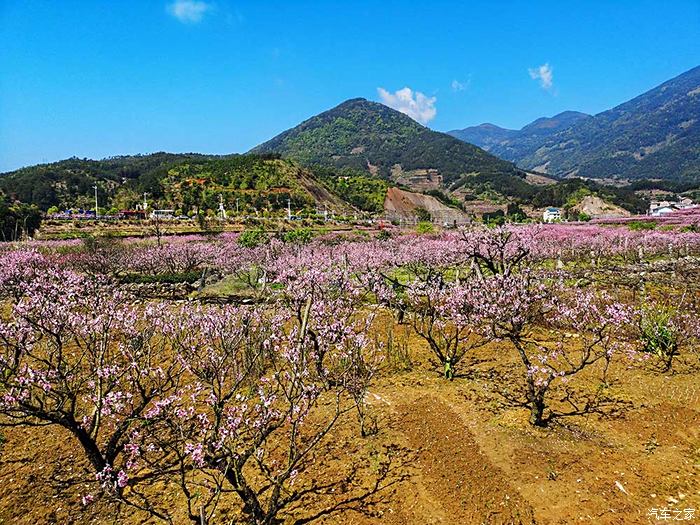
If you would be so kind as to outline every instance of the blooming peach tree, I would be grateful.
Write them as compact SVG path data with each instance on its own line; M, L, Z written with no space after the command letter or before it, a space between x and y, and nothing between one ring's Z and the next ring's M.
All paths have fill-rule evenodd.
M490 333L481 329L483 324L481 283L473 277L458 283L444 283L440 280L427 283L419 282L413 283L408 292L412 324L417 334L427 342L430 349L440 365L443 375L446 379L453 380L459 364L466 355L491 341Z
M599 364L600 379L603 385L610 360L617 354L633 352L624 335L631 322L631 310L605 293L589 289L576 290L573 294L565 288L556 276L522 272L512 276L498 275L486 280L483 289L485 299L482 304L482 315L486 322L486 328L494 338L509 342L516 351L522 364L524 384L524 405L530 410L530 423L536 426L545 426L553 418L584 413L595 408L597 396L589 397L577 402L570 390L565 398L568 409L564 412L552 410L547 399L556 383L567 384L576 375Z
M22 298L13 306L10 320L0 322L0 421L2 425L61 426L69 432L83 451L104 491L140 509L161 515L140 492L132 491L127 496L124 490L130 483L129 474L133 470L128 445L133 435L148 427L145 415L152 405L160 402L177 392L183 369L179 363L170 358L162 339L158 337L156 326L163 313L156 305L139 310L129 304L127 297L116 290L107 282L86 278L69 271L47 269L24 285ZM167 456L159 455L157 462L161 467L155 472L133 472L137 477L153 478L173 464Z

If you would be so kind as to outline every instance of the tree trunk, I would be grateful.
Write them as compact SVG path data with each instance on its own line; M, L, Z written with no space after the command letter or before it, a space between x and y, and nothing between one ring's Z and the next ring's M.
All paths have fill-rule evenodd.
M542 427L546 426L546 422L543 417L544 409L545 409L544 396L541 394L536 394L529 400L530 406L530 424L537 426Z
M264 525L266 522L266 515L256 494L247 484L243 478L241 471L241 467L232 465L229 469L225 471L225 476L227 480L241 499L243 503L243 512L248 515L248 522L257 525Z
M88 433L78 426L74 427L69 427L69 430L77 437L93 467L97 473L102 472L107 465L107 463L94 440L90 437Z

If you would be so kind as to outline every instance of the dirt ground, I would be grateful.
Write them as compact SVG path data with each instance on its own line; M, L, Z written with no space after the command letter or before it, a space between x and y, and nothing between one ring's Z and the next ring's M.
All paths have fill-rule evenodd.
M393 483L365 503L319 520L326 524L357 524L386 523L392 525L427 524L562 524L587 523L615 525L661 523L648 514L653 509L696 509L694 518L684 523L700 522L700 372L687 369L672 375L662 375L643 368L621 363L612 370L613 395L625 401L625 409L613 417L590 415L559 420L546 429L536 429L527 424L527 410L507 405L496 390L496 374L517 373L516 363L506 348L495 346L485 349L475 365L462 367L462 376L449 383L431 370L424 348L412 343L413 370L383 374L372 388L367 399L378 422L378 434L360 439L355 421L349 420L334 431L331 455L337 464L328 464L313 475L324 476L323 468L334 469L343 463L389 448L399 453ZM147 518L101 503L83 509L79 499L85 488L80 480L90 473L67 434L48 426L23 429L2 429L6 440L0 453L0 524L71 524L152 523ZM217 523L231 523L236 511L223 507ZM177 505L177 493L164 492L163 499Z

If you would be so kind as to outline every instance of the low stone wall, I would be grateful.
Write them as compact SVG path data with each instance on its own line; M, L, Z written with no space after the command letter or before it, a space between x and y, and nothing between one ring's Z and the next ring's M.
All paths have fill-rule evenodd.
M196 284L183 282L181 283L127 283L122 285L123 289L137 297L153 299L155 298L164 299L185 299L191 293L197 289Z

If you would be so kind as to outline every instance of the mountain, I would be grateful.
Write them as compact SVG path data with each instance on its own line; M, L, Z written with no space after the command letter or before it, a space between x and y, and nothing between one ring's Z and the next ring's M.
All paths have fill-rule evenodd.
M371 181L395 184L433 197L452 207L474 208L475 203L503 206L513 202L537 207L566 205L573 196L583 193L599 195L603 200L616 203L630 210L641 211L646 205L630 191L616 188L603 188L593 182L574 180L554 183L545 179L530 184L525 173L479 148L446 134L432 131L399 112L380 104L361 99L352 99L314 117L254 148L252 153L277 154L309 166L331 187L349 201L358 204L371 191L372 202L378 202L382 191L387 194L386 187L371 186ZM551 119L541 119L530 125L530 134L547 134L577 118L577 114L568 112ZM409 199L403 194L389 191L388 195L402 195L401 199L389 199L390 202L416 201L415 195ZM353 181L352 191L344 191L345 181ZM390 213L394 211L385 201L385 210Z
M132 208L141 202L145 192L151 205L179 210L185 213L194 209L217 210L221 196L227 209L256 210L285 210L288 198L293 208L311 209L319 205L326 205L331 210L344 211L352 208L310 171L293 162L269 156L245 155L214 156L210 155L157 153L149 155L124 156L98 160L73 158L53 163L28 167L0 175L0 191L4 191L11 199L35 204L44 210L54 206L60 208L94 208L94 185L98 186L99 206L107 208Z
M586 178L657 179L700 182L700 67L696 67L619 106L591 117L576 112L566 112L550 119L540 119L516 132L499 128L490 132L483 125L450 132L453 136L481 145L490 152L514 162L521 168L541 171L558 177L577 176Z
M575 111L565 111L552 117L542 117L523 127L519 132L524 135L532 135L549 136L557 132L567 128L577 123L582 120L587 119L591 115Z
M41 209L58 208L94 208L94 184L98 187L99 205L104 208L134 208L147 195L150 205L186 213L198 210L216 210L222 197L226 208L250 212L281 211L290 200L293 208L311 210L320 205L341 212L356 208L377 213L384 212L388 187L410 189L435 198L453 210L485 205L505 207L510 203L537 206L564 205L584 190L636 212L646 207L631 191L602 188L590 181L557 182L541 177L535 178L478 147L422 126L403 114L380 104L361 99L353 99L310 119L255 148L249 154L225 156L159 153L94 160L73 158L58 162L27 167L0 175L0 189L8 198L38 205ZM526 127L532 135L549 133L572 115L563 115L550 119L541 119Z
M518 130L505 129L489 123L458 130L449 131L448 134L466 142L474 144L504 159L515 162L521 161L523 157L535 151L542 143L544 139L570 127L581 120L589 118L587 114L574 111L566 111L552 117L543 117L538 119Z
M304 164L360 170L419 189L427 189L427 185L453 187L464 183L468 175L496 176L517 178L522 175L513 164L502 160L473 145L465 143L446 134L433 131L419 124L406 115L381 104L359 98L346 101L334 108L309 119L251 150L252 153L276 153Z
M696 67L625 103L588 119L583 120L543 141L539 146L517 160L520 165L527 168L540 168L548 173L560 176L573 175L595 178L641 178L700 179L700 67Z
M490 123L484 123L477 126L470 127L460 130L453 130L448 132L448 134L465 142L470 143L482 148L487 151L491 151L497 146L512 139L518 135L519 131L503 128Z

